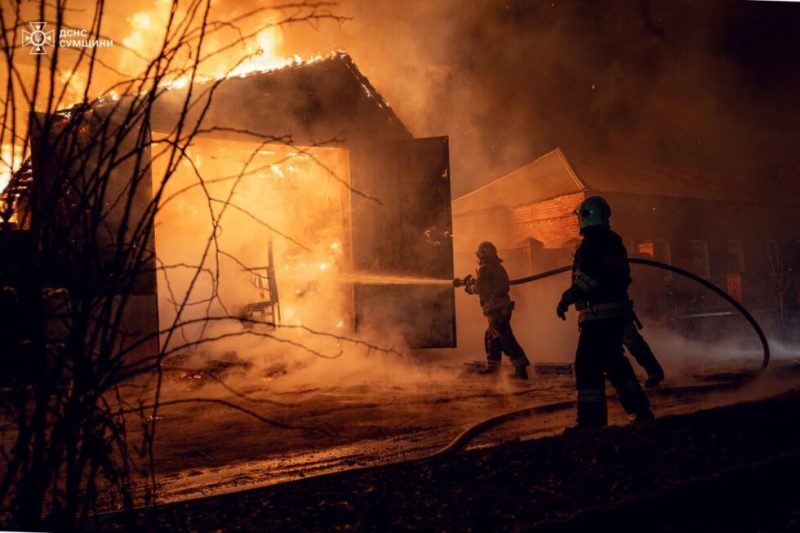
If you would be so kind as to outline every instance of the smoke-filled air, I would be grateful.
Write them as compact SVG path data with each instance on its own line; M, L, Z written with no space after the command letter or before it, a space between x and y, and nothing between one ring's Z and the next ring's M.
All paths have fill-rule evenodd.
M800 3L770 1L402 0L0 0L0 475L0 529L23 530L513 530L614 528L654 530L797 530L798 506L781 492L797 469L800 354Z

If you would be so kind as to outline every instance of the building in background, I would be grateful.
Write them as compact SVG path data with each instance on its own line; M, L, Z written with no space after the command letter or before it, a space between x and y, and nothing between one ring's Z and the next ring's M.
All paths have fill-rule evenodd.
M612 206L612 227L622 235L631 256L647 257L679 266L706 277L756 312L785 315L800 308L798 273L800 266L800 199L778 197L767 203L747 191L733 190L717 185L725 180L690 169L668 168L644 162L583 153L557 148L511 173L453 201L456 271L463 271L472 267L474 243L489 239L500 248L511 270L518 273L539 272L569 263L579 239L577 222L573 212L585 197L602 194ZM651 316L692 318L717 315L731 310L724 301L681 278L642 267L634 267L636 307Z

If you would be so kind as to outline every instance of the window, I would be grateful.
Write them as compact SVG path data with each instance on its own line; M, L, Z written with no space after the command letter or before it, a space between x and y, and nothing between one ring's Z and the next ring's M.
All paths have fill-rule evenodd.
M727 246L729 259L728 272L744 272L745 268L744 257L744 250L742 241L734 240L728 240Z
M697 274L709 279L710 273L708 247L707 242L703 240L690 240L691 258L691 263L692 271Z
M634 249L636 255L645 256L664 262L668 263L671 261L671 257L669 241L662 239L647 239L637 243Z
M647 239L637 243L634 248L634 256L644 257L669 264L671 264L671 253L669 241L664 239ZM665 272L665 279L671 279L673 275L669 272Z
M654 244L652 240L642 242L638 243L636 247L636 251L637 255L645 255L651 258L655 258L655 249Z

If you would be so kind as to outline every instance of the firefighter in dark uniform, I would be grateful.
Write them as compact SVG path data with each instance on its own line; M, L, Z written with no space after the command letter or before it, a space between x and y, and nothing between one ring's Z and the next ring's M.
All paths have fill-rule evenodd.
M643 327L634 313L631 320L629 321L623 332L623 344L641 367L647 372L648 377L644 385L648 388L655 387L661 383L665 377L663 369L658 361L649 345L639 331Z
M577 399L577 423L579 428L607 426L607 411L605 389L605 376L610 380L625 411L639 420L651 420L653 416L647 399L623 350L623 336L626 326L632 322L632 310L627 290L631 280L626 250L621 238L609 228L610 208L602 197L590 197L583 201L577 211L582 241L575 253L572 276L572 284L563 294L557 308L557 315L564 320L568 309L573 304L579 312L579 326L580 332L575 364Z
M481 242L476 252L479 265L475 279L469 276L464 280L456 280L455 286L464 286L467 293L478 295L483 314L489 320L484 340L488 365L484 373L496 373L500 368L502 352L508 356L515 370L511 377L528 380L527 368L530 364L527 356L515 337L510 324L514 304L509 295L509 278L495 247L491 242Z
M663 369L649 345L640 332L644 327L633 310L631 316L632 320L627 325L623 334L623 344L630 354L636 361L647 373L647 378L644 385L648 388L656 387L664 380L665 376ZM646 285L651 285L658 282L653 278L645 279ZM647 259L652 259L652 254L641 254L638 256Z

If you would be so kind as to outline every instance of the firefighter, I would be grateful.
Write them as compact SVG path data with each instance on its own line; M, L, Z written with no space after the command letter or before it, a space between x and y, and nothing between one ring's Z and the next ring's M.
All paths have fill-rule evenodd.
M610 207L603 198L596 196L583 200L576 213L583 239L575 253L571 286L564 292L556 310L558 316L564 320L569 307L574 304L579 313L579 326L580 332L575 363L577 398L577 428L600 427L607 425L607 411L605 389L605 375L610 380L625 411L639 420L653 420L653 415L646 397L623 350L623 336L626 326L632 322L632 310L627 290L631 282L626 250L621 238L609 228Z
M663 381L665 377L663 369L658 361L649 345L639 331L643 327L634 313L631 319L625 327L623 334L623 344L641 367L646 371L648 376L645 385L649 389L657 386Z
M645 370L647 374L647 378L645 382L645 388L652 388L658 386L665 378L664 371L649 345L640 332L644 327L631 306L632 311L631 316L632 320L627 324L623 334L623 343L625 347L641 368ZM652 259L652 255L648 254L641 254L638 256L647 259ZM654 283L656 281L651 279L648 284Z
M488 325L484 338L484 342L488 364L484 373L492 374L499 370L502 352L508 356L515 370L511 377L523 380L528 380L527 368L530 364L524 351L514 336L510 323L514 303L509 296L509 278L495 247L491 242L481 242L476 251L478 263L476 278L469 276L464 280L456 280L455 286L464 286L467 293L478 295L483 314L487 317Z

